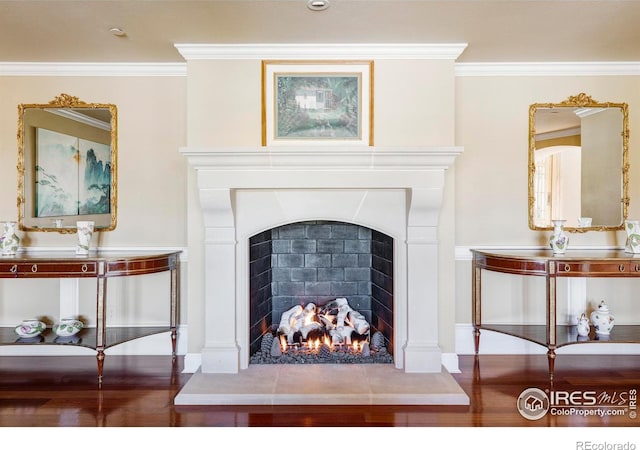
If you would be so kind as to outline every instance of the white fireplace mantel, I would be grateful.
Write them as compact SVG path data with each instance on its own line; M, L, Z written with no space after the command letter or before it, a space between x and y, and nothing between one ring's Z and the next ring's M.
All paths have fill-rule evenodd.
M443 200L445 173L462 151L462 147L441 147L287 146L283 147L184 148L180 150L196 172L198 193L204 226L205 280L205 344L202 350L202 373L235 373L248 367L248 301L248 239L257 233L284 224L307 220L335 220L353 223L379 230L394 238L394 357L396 366L408 372L441 372L441 351L438 340L438 223Z
M293 170L304 168L314 169L373 170L409 170L424 169L443 170L451 166L454 160L462 151L462 147L379 147L357 146L317 146L295 147L261 147L203 148L185 147L181 149L181 153L188 158L191 165L198 170L214 169L218 168L231 170L254 169L272 170L270 169Z

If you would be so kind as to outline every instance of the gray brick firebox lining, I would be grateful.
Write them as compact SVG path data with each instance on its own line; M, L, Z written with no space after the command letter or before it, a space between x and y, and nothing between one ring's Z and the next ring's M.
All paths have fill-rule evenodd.
M250 239L250 349L251 355L259 349L261 335L274 324L278 324L282 313L298 304L304 305L310 302L322 305L338 297L346 297L352 307L364 315L372 326L372 332L381 331L388 342L388 348L392 350L393 328L393 239L385 234L361 226L340 222L310 221L291 224L265 231Z

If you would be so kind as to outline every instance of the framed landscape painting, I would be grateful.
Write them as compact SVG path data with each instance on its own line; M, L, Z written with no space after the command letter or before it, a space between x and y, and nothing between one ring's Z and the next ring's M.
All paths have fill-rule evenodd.
M262 146L313 144L319 145L346 144L373 145L373 61L262 61Z

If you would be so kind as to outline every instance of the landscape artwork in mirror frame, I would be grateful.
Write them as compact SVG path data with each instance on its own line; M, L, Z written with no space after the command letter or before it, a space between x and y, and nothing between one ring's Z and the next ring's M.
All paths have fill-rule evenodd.
M111 146L42 128L37 128L36 141L36 186L35 191L36 217L73 216L91 214L110 214L111 158Z
M349 144L373 146L373 61L262 61L262 146L311 144L320 145Z

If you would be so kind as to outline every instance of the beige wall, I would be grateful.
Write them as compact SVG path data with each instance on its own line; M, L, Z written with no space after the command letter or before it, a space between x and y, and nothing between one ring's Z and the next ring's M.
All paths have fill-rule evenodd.
M458 77L456 81L456 144L464 146L465 152L456 162L456 245L461 246L498 245L541 245L547 237L547 233L529 230L527 202L528 128L528 106L537 102L558 102L583 91L597 101L628 102L630 111L630 163L632 168L640 166L640 152L633 146L637 141L634 131L640 126L640 118L635 112L640 106L639 77L524 77L479 76L475 77ZM580 235L572 235L576 244L593 245L618 245L623 234L612 232L593 232ZM640 183L631 170L631 217L640 217L640 206L633 200Z
M582 91L599 101L628 102L630 111L631 218L640 217L638 202L640 180L633 175L640 162L634 130L640 129L640 84L637 77L595 77L455 76L452 61L375 61L375 142L377 146L408 145L456 145L465 147L447 176L446 198L441 223L440 290L440 339L444 352L455 352L455 323L470 323L470 262L458 253L457 262L452 248L544 245L549 233L529 231L527 215L527 164L528 108L531 103L561 101ZM189 61L187 77L0 77L0 220L16 220L16 150L17 104L22 103L45 103L64 92L90 102L115 103L118 107L119 128L118 189L118 227L102 236L100 245L114 247L188 247L188 271L184 272L182 323L189 323L188 352L199 353L204 343L202 249L203 234L193 173L177 150L183 146L256 146L260 144L260 60L238 60L230 61ZM571 245L617 246L624 243L623 232L591 232L571 235ZM34 246L74 246L74 236L29 232L23 243ZM0 317L9 307L1 299L16 294L12 285L0 291ZM43 282L35 291L51 290L51 286ZM14 318L20 317L27 312L19 308Z
M26 76L0 76L0 207L0 220L17 220L17 106L21 103L47 103L63 92L87 102L112 103L118 107L118 218L116 230L97 234L93 243L105 247L128 248L186 248L186 163L177 150L186 143L186 81L184 77L154 76L110 77ZM5 281L0 284L0 324L8 326L33 315L47 315L57 319L58 286L55 280L38 280L27 290L24 285ZM122 286L115 281L111 286L110 294L137 292L136 298L143 298L140 305L121 305L117 311L109 311L118 323L131 323L135 317L152 322L157 319L153 304L166 290L159 292L152 286L159 281L152 277L149 281L151 286L131 284ZM21 233L22 245L36 247L75 247L76 235L35 232ZM81 301L81 313L95 316L95 294L89 292ZM17 308L15 298L24 299ZM84 299L87 295L90 300L87 305Z
M185 143L185 77L35 77L0 77L0 157L2 161L0 168L0 220L16 220L17 163L17 105L21 103L46 103L61 93L68 93L88 102L114 103L118 109L118 224L114 231L102 234L101 246L182 246L186 243L185 217L185 162L177 151ZM24 240L31 246L74 246L73 236L44 233L28 233ZM144 225L144 232L139 232L140 225Z
M454 66L452 61L440 61L420 60L416 61L392 60L374 61L374 142L376 146L396 146L409 145L436 146L454 145L455 86L453 74ZM187 140L190 147L213 146L217 147L236 146L259 146L261 142L261 60L196 60L188 62L188 121Z
M528 109L531 103L560 102L583 91L599 102L625 102L629 104L630 150L630 218L640 217L640 178L634 176L640 166L640 151L635 131L640 129L640 117L637 113L640 107L640 78L631 76L510 76L468 76L456 78L456 144L464 146L465 152L456 160L456 245L461 249L488 246L519 247L545 245L551 232L529 230L527 201L528 195ZM471 323L471 263L460 256L456 265L456 323ZM625 233L612 231L570 234L570 246L620 246L625 244ZM615 288L609 284L608 298L615 297ZM590 301L595 294L588 294ZM503 308L511 308L506 303Z

